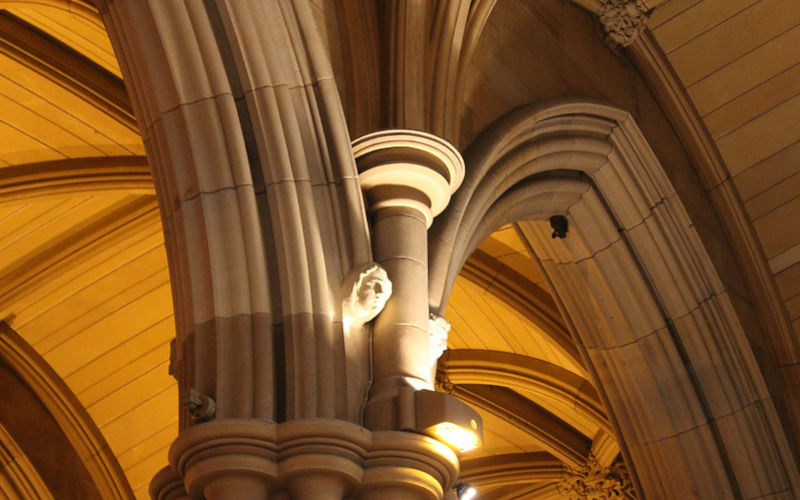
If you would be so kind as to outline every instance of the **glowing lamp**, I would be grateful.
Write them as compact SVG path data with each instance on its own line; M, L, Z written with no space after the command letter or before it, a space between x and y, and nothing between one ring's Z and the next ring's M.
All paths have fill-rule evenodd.
M460 483L456 488L457 495L460 500L472 500L477 495L477 491L472 485L465 483Z
M442 422L431 427L429 432L438 439L457 449L462 453L476 448L480 446L480 440L473 429L467 429L450 422Z
M448 394L426 390L415 391L416 430L442 442L461 453L477 448L482 445L482 420L475 410L463 402Z

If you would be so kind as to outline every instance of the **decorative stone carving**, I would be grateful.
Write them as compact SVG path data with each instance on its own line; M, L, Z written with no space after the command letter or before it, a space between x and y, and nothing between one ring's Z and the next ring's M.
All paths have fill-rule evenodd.
M189 390L188 394L183 403L187 409L191 417L195 422L200 423L205 422L214 418L216 409L216 402L210 397L200 393L199 390L193 388Z
M595 500L632 499L636 498L633 486L626 468L621 460L617 460L609 467L602 467L595 457L590 455L585 464L579 468L566 467L565 476L558 485L558 491L571 500Z
M434 314L430 314L429 319L429 327L428 327L430 347L430 362L434 368L438 360L447 348L447 342L448 336L451 326L449 322L444 317Z
M437 391L446 393L451 394L454 389L454 385L451 380L450 380L446 370L441 365L437 369L435 376L435 387Z
M606 41L624 47L632 44L645 27L647 20L647 7L639 0L601 0L602 4L598 13L598 18Z
M373 263L360 272L353 284L349 295L343 300L343 319L352 324L363 324L372 320L381 312L392 293L392 284L386 272L380 265Z

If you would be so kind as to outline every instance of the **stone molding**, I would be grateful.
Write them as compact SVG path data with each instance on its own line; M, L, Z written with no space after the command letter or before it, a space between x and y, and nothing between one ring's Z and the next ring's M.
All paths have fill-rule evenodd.
M4 167L3 175L0 179L0 202L5 202L56 195L79 193L91 193L99 191L124 191L133 194L154 195L153 182L146 158L142 156L118 156L108 157L69 159Z
M173 445L169 453L171 468L156 475L151 484L151 496L158 500L178 500L183 490L175 478L181 478L189 497L215 500L223 491L232 492L237 482L249 491L266 495L287 490L297 499L372 497L376 492L391 489L409 490L418 498L437 499L455 484L459 473L458 459L450 448L423 435L408 432L388 431L373 432L357 425L339 420L320 419L298 420L277 424L255 419L227 419L196 425L182 433Z
M540 360L516 354L496 351L459 349L446 351L438 363L437 376L437 388L445 392L451 392L454 384L470 384L491 385L509 388L518 392L537 394L574 409L576 416L591 426L597 426L609 433L613 433L613 428L606 415L599 395L590 382L559 366Z
M5 3L14 5L25 5L27 4L39 6L44 6L57 9L76 15L89 22L101 28L104 26L102 19L94 2L90 0L0 0L0 6Z
M545 450L566 464L579 465L585 461L590 452L591 440L568 424L542 407L507 388L485 385L455 384L451 393L472 407L481 409L533 438Z
M461 466L461 480L479 488L485 488L500 487L506 485L522 485L534 482L547 482L560 481L564 473L564 466L561 461L549 453L541 451L537 452L514 453L463 460Z

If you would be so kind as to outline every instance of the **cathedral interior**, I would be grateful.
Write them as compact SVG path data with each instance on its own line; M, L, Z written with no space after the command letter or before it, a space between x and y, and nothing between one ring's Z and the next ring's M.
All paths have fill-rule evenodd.
M0 0L0 499L417 500L800 499L800 4L796 0Z

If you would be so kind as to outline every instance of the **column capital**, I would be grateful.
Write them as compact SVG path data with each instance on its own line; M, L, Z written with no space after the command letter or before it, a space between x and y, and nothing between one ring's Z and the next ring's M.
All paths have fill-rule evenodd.
M389 207L403 207L417 210L424 215L427 228L431 225L433 218L445 209L453 192L462 184L465 170L464 162L458 150L448 142L434 135L414 130L392 129L369 134L352 141L353 151L358 167L360 184L367 197L370 212Z

